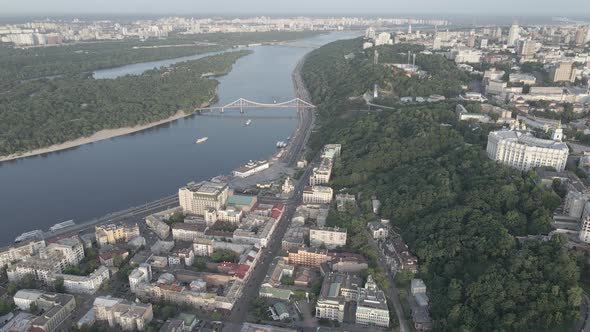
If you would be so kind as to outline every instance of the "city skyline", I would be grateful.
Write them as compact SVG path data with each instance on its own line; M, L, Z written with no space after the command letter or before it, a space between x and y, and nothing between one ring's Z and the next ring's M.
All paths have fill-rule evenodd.
M152 1L128 0L124 2L109 0L91 3L68 0L56 0L50 2L35 0L24 3L20 2L11 2L3 4L3 16L28 15L69 15L74 14L167 15L172 14L195 15L251 15L255 14L278 15L324 15L328 14L339 15L385 15L418 14L422 15L433 14L439 15L458 14L478 14L491 15L498 14L511 16L558 15L578 15L582 12L590 10L590 3L579 0L568 0L557 2L542 1L542 5L537 1L528 0L516 2L505 0L486 3L477 3L461 0L454 0L444 3L433 0L424 0L417 2L410 2L377 0L372 2L371 6L348 0L343 1L329 0L318 2L306 0L290 3L278 3L268 0L256 0L245 2L234 0L224 0L211 3L196 3L186 0L175 0L166 2Z

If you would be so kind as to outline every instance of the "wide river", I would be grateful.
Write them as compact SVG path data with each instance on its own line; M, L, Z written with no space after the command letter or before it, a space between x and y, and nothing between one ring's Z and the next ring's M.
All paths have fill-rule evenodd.
M207 179L222 174L227 174L250 160L267 158L276 151L275 143L291 135L296 125L295 109L253 109L241 116L238 111L228 112L222 117L194 116L141 132L98 142L59 152L7 162L0 163L0 223L3 230L0 234L0 245L10 244L18 234L35 229L46 230L55 223L72 219L78 223L113 212L142 204L176 192L178 188L190 181ZM285 101L295 97L291 74L298 61L311 50L329 42L359 35L350 33L331 33L281 45L253 47L254 53L238 60L229 74L219 79L219 104L224 105L241 97L267 103ZM173 63L171 59L99 71L95 73L95 78L112 78L120 75L140 73L145 70ZM194 144L199 137L210 137L206 143ZM249 127L243 125L250 117L253 121ZM186 56L177 61L187 61Z

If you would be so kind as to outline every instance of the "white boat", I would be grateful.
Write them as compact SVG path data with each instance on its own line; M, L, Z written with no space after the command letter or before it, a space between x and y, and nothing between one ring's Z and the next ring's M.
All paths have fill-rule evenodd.
M252 120L250 119L248 119L245 124L247 126L249 126L252 122Z
M15 243L17 243L31 239L36 238L42 238L43 236L43 231L39 230L34 230L32 231L23 233L14 240Z
M208 140L208 137L205 137L197 139L195 143L198 144L203 143Z
M69 220L67 221L55 224L55 225L49 228L50 232L54 232L61 229L71 226L75 225L74 221L73 220Z

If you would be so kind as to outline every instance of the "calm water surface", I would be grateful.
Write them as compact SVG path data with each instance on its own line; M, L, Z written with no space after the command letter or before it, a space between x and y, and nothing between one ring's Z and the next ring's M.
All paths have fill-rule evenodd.
M289 137L296 125L295 111L290 109L258 109L241 116L236 112L224 117L196 116L179 120L164 126L83 146L69 150L0 164L0 220L3 230L0 234L0 244L10 244L15 237L23 232L35 229L47 229L55 223L71 219L81 222L175 193L178 187L190 181L207 179L220 174L226 174L250 160L268 158L275 150L276 141ZM285 101L294 97L291 74L298 61L312 49L334 40L355 37L350 33L334 33L302 40L286 45L254 47L254 53L240 59L229 74L220 78L219 97L222 105L242 97L261 102ZM137 74L149 69L172 64L171 59L110 69L95 72L95 78L109 78L129 74ZM194 144L195 139L206 136L210 139L204 144ZM249 128L243 125L250 116L254 120ZM204 56L178 58L183 61Z

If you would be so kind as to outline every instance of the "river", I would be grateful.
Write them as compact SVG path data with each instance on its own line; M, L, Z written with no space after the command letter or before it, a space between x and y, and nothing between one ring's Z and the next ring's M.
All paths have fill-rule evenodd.
M14 161L0 163L0 221L4 230L0 235L0 245L10 244L18 234L35 229L47 229L55 223L72 219L78 223L175 193L179 187L190 181L208 179L216 175L225 174L253 159L266 159L276 150L275 143L291 135L296 125L295 109L253 109L242 115L235 111L222 117L196 116L186 118L155 128L82 146L72 149ZM335 40L354 37L359 34L338 32L309 38L282 45L260 46L253 48L253 53L238 60L229 74L219 78L219 104L223 105L242 97L252 100L267 103L292 99L294 95L291 74L297 63L304 55L313 49ZM184 57L175 60L165 60L96 71L95 78L109 78L129 74L138 74L145 70L188 60ZM210 137L203 145L193 143L200 137ZM243 126L248 117L253 119L251 126ZM204 54L187 58L199 58Z

